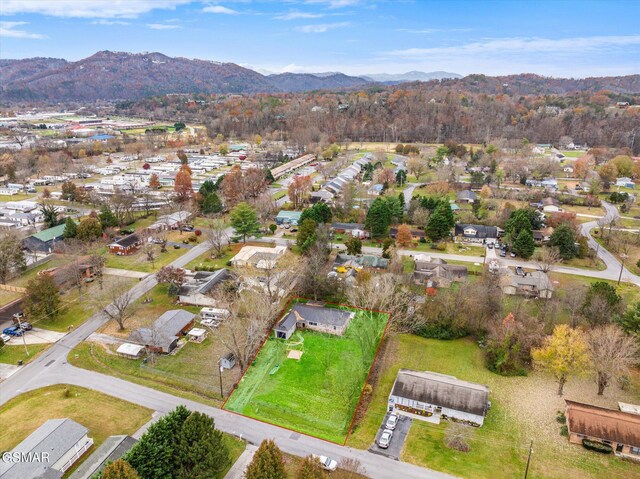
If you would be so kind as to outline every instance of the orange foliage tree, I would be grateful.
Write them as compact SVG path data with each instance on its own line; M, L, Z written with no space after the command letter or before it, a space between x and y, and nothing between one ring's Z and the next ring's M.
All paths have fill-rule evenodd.
M409 226L405 224L398 225L397 234L397 238L396 238L398 245L403 247L407 247L411 245L413 237L412 236L411 230Z
M183 202L189 199L193 192L191 174L188 167L182 166L178 172L175 177L174 190L176 193L178 201Z
M302 206L306 200L309 193L311 191L312 183L311 177L307 175L308 176L298 176L294 177L288 188L288 194L289 198L292 203L294 208L296 209Z

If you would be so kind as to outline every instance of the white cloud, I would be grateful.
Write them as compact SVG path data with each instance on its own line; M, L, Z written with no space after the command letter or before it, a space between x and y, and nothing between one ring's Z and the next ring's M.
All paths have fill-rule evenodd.
M212 6L204 7L203 12L209 13L220 14L233 15L237 15L241 13L237 11L220 5L216 5Z
M317 13L301 12L296 11L283 14L279 15L274 18L286 21L300 19L311 19L324 17L325 15L321 13Z
M141 14L157 9L173 10L177 6L190 3L194 0L2 0L1 15L18 14L39 14L58 17L101 18L134 18Z
M640 45L640 35L629 35L625 36L601 36L558 39L536 38L512 38L492 39L453 46L421 48L413 48L401 50L395 50L385 53L392 56L410 58L453 55L458 56L474 56L486 54L507 53L563 53L561 54L592 52L606 50L617 47Z
M116 20L111 20L99 19L101 20L96 20L91 22L91 24L96 25L105 25L109 26L116 25L130 25L131 23L126 21Z
M341 28L349 26L351 22L335 22L337 23L322 24L308 25L297 27L296 26L295 30L302 33L323 33L333 29Z
M182 28L181 26L177 25L160 24L156 23L151 23L153 24L147 24L147 27L154 30L169 30Z
M330 8L340 8L354 6L362 2L359 0L306 0L306 3L311 4L326 4Z
M0 37L16 38L29 39L43 39L47 37L41 34L29 32L28 31L16 29L16 27L29 24L26 22L18 22L0 21Z

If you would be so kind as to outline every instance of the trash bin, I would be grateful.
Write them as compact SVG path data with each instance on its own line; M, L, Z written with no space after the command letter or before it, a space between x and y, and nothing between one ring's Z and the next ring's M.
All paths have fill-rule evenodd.
M17 366L22 366L23 364L23 360L18 360L17 364L19 365Z

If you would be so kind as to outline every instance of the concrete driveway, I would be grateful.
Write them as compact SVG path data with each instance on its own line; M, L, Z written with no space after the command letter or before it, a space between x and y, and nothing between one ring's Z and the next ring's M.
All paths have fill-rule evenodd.
M399 461L402 450L410 428L413 419L400 415L389 446L387 449L380 448L377 444L380 436L385 428L385 424L391 413L387 413L383 420L374 442L369 449L370 452L390 458Z
M2 382L13 374L17 372L20 368L19 366L10 364L0 363L0 382Z
M31 331L27 331L24 337L24 341L27 344L45 344L54 343L64 337L66 333L53 331L48 330L34 327ZM11 344L22 344L23 342L22 338L17 337L12 339Z

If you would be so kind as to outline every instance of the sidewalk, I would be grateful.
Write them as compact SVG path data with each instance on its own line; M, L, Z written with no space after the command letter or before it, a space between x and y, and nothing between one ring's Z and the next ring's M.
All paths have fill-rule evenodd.
M252 460L254 455L258 448L255 445L247 444L246 448L225 476L224 479L242 479L245 471L247 467Z

